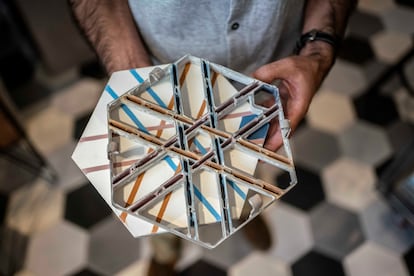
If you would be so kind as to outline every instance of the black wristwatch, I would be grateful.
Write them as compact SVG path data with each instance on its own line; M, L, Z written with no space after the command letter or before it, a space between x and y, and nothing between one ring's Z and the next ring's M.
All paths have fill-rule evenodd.
M309 42L318 41L322 41L332 45L332 46L335 52L336 51L339 45L339 39L337 36L324 32L314 29L302 35L301 36L297 42L294 50L294 54L298 55L304 46Z

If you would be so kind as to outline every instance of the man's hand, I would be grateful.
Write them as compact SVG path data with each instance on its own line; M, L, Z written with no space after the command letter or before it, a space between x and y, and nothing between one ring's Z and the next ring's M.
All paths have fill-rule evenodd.
M298 56L291 56L263 66L253 73L253 77L265 82L271 83L277 80L281 81L278 86L286 118L290 120L290 125L293 132L307 112L311 101L313 97L333 63L334 58L333 51L330 45L323 45L323 42L319 42L305 47ZM271 125L265 144L265 148L276 151L282 144L282 139L277 118Z

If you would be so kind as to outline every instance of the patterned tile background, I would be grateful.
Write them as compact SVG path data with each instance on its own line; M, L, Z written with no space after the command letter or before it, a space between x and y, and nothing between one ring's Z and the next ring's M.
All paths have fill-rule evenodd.
M380 85L372 85L391 67L413 48L414 22L414 5L412 1L372 0L360 0L357 12L353 15L336 64L313 101L306 119L291 140L300 183L277 204L267 209L264 216L272 232L273 244L267 252L255 251L240 232L212 251L184 242L183 256L177 267L180 275L274 275L297 276L305 275L394 276L414 275L414 230L401 222L376 187L381 174L400 149L414 138L414 99L395 76ZM36 85L31 84L31 104L17 91L14 95L15 101L21 106L26 130L35 145L57 172L60 179L53 185L0 157L0 275L145 275L151 254L148 238L133 239L109 209L71 160L70 156L104 86L106 78L93 78L84 71L70 72L56 79L38 73ZM414 84L414 58L403 68L409 83ZM266 172L267 179L283 179L288 176L274 172ZM44 92L36 96L36 87Z

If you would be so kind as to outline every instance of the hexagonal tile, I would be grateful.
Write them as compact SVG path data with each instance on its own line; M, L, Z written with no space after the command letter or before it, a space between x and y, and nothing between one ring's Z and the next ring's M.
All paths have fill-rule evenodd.
M65 219L66 219L80 226L85 228L89 228L96 224L107 217L112 214L112 211L103 199L91 184L87 183L67 194L65 210Z
M405 88L401 88L393 94L395 100L397 104L398 109L401 119L410 123L414 123L414 99Z
M408 35L393 31L386 30L378 33L371 37L372 46L377 58L382 61L390 64L397 63L400 58L405 54L406 54L413 44L411 37Z
M371 202L377 198L378 194L375 188L376 178L373 168L367 164L345 157L334 162L323 171L322 176L324 186L327 197L329 201L348 209L358 211L364 209Z
M370 61L363 65L362 69L363 69L367 82L371 84L376 82L381 78L381 74L382 74L386 71L389 66L389 65L383 62L376 59ZM381 91L383 90L387 91L384 87L380 87ZM385 85L387 89L390 84L394 84L392 83ZM400 85L399 83L398 81L398 85Z
M362 224L364 228L367 239L374 241L391 249L400 254L401 254L408 250L414 243L414 229L400 225L399 226L395 213L390 208L384 200L376 200L369 205L360 215Z
M381 246L371 242L367 242L345 258L344 265L348 275L353 276L357 276L361 275L368 276L390 275L401 276L409 276L399 255Z
M311 211L311 224L313 231L315 242L315 247L321 251L338 259L342 259L344 257L361 244L364 242L364 235L357 216L352 212L348 211L330 203L323 203Z
M73 118L69 115L64 113L55 107L49 106L38 113L30 117L27 122L27 132L36 147L43 153L50 153L68 143L71 139L73 124Z
M26 254L27 241L28 237L15 230L1 225L0 230L0 257L0 275L13 275L23 267Z
M293 276L326 275L345 276L345 274L341 263L338 261L323 254L316 251L310 251L296 262L293 264L292 268Z
M313 238L309 219L306 213L281 202L273 205L266 209L265 214L270 224L270 229L272 229L274 242L268 253L290 264L296 260L311 249L313 245Z
M149 261L145 259L141 259L137 261L128 266L121 271L116 274L118 276L127 276L144 275L148 275Z
M361 38L367 38L379 31L383 30L384 26L381 20L381 17L374 14L369 13L359 10L355 10L352 14L349 19L348 26L348 33L355 35Z
M391 97L385 95L381 95L378 91L373 93L367 93L358 97L354 99L354 104L355 108L358 118L362 119L369 122L382 126L386 126L395 121L399 118L396 105Z
M248 242L243 233L243 229L242 229L234 234L228 239L215 248L211 250L207 249L203 249L203 259L210 263L222 268L227 269L247 256L252 250L252 246Z
M72 153L75 148L76 144L73 140L63 147L56 150L47 156L49 163L54 165L53 167L58 175L58 177L56 185L65 190L68 191L72 190L88 182L85 176L77 166L71 158Z
M361 0L359 1L358 2L358 10L361 10L371 14L380 15L396 6L395 5L393 0Z
M74 272L81 268L85 263L87 259L88 243L88 235L78 227L67 222L62 221L43 232L39 233L32 238L29 245L26 262L26 267L37 275L62 275Z
M392 30L411 35L414 33L414 10L406 7L402 7L396 6L387 10L384 14L382 18L386 28Z
M254 252L244 259L229 269L228 274L230 276L240 276L261 275L265 276L268 275L289 276L291 275L289 267L285 263L266 254L257 252Z
M342 59L352 63L362 65L373 59L374 59L374 53L368 40L364 37L359 37L352 34L346 36L343 41L339 53L338 51L338 56Z
M321 180L318 174L316 174L300 166L296 166L296 172L298 180L298 184L281 198L282 201L287 203L291 205L306 211L309 210L325 199L325 198ZM288 174L284 173L277 178L277 181L283 183L290 179Z
M135 239L128 231L124 225L116 217L109 217L95 226L91 230L90 235L89 258L89 267L95 271L107 275L113 275L136 261L140 258L140 248L141 244L139 239Z
M179 271L193 264L203 257L203 248L193 243L186 240L182 240L182 246L180 259L176 265L176 270Z
M63 192L59 189L52 187L42 179L39 179L31 184L23 187L14 193L10 199L9 207L6 221L8 226L18 230L22 233L30 234L42 231L61 221L64 204L64 197Z
M193 275L206 276L214 275L221 276L225 276L227 275L226 271L203 260L200 260L180 273L179 275L182 276L189 276Z
M361 93L367 84L366 78L362 69L358 66L340 59L338 59L322 85L322 88L346 95L351 96L357 95Z
M352 106L349 98L343 95L327 91L324 93L320 93L316 94L312 102L307 114L307 118L310 125L314 127L328 132L335 133L339 133L347 127L352 124L355 119L355 113Z
M414 245L411 249L404 254L404 259L405 263L410 275L414 275Z
M339 140L343 153L347 156L372 165L376 165L387 159L392 154L392 150L386 135L383 130L383 129L362 121L358 121L348 128L339 136Z
M401 121L397 121L389 126L387 129L387 133L394 152L397 152L407 146L410 142L414 140L414 126L410 124Z
M62 90L57 92L53 98L51 104L55 106L60 110L75 117L84 114L93 110L103 89L104 85L102 82L92 79L88 78L84 78L67 87Z
M5 195L9 195L21 187L31 182L35 179L37 175L36 175L22 167L22 166L0 157L0 168L1 166L0 175L0 192Z
M293 154L295 157L295 162L304 165L309 168L315 171L319 171L339 157L340 151L338 143L336 138L332 135L328 133L308 127L296 132L292 140L292 144Z

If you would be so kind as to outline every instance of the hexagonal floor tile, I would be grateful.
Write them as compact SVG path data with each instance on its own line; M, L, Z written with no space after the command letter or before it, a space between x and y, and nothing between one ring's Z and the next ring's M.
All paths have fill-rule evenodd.
M364 242L364 234L357 215L349 211L329 203L324 203L313 209L310 216L315 242L315 247L323 252L340 260L361 244Z
M0 192L5 195L9 195L21 187L28 184L34 180L38 176L23 168L19 165L8 160L0 158L0 168L1 166L0 175Z
M66 219L82 227L87 228L91 227L112 214L112 210L110 208L99 194L91 184L87 183L67 194L65 212L65 219Z
M190 275L207 276L214 275L221 276L225 276L227 275L226 271L203 260L200 260L177 275L182 276L192 276Z
M76 146L76 142L72 141L71 142L49 154L47 158L50 164L53 164L53 167L58 175L57 185L66 191L69 191L79 187L83 184L87 183L88 181L85 176L77 166L71 158L71 155Z
M309 218L306 213L281 202L276 204L275 204L266 209L265 215L268 219L270 228L272 231L274 243L268 253L290 264L292 263L311 249L313 245L313 238Z
M393 99L388 96L382 95L378 92L374 93L367 93L358 97L354 99L354 104L355 108L358 118L362 119L369 122L382 126L386 126L395 121L398 120L399 116L396 106Z
M55 187L51 186L42 179L38 179L38 180L29 185L27 185L14 192L10 200L8 212L6 221L8 226L18 230L22 233L30 234L42 231L61 221L64 205L64 198L63 191Z
M410 275L414 275L414 245L411 249L404 254L404 259L405 263Z
M339 157L340 151L338 143L336 138L332 135L328 133L317 130L313 128L308 127L302 129L296 133L292 139L293 156L295 156L295 162L304 165L309 168L317 172L319 171Z
M392 9L395 5L394 1L392 0L360 0L362 1L358 1L358 10L361 10L366 12L369 13L377 15L381 15L388 10Z
M344 131L339 137L340 144L343 152L346 156L365 162L371 165L377 165L384 161L392 154L392 150L386 135L383 129L362 121L358 121Z
M137 261L128 266L121 271L116 274L118 276L128 276L143 275L148 275L149 261L145 259L141 259Z
M242 230L237 232L218 246L211 250L207 249L203 249L203 256L202 258L208 262L224 269L227 269L244 258L251 253L253 248L248 242L245 236L244 237L243 228Z
M244 259L235 265L231 267L228 271L228 276L244 276L259 275L264 276L268 275L271 276L275 275L282 276L291 276L290 270L286 263L285 263L266 254L258 252L254 252Z
M410 142L414 140L414 126L405 122L399 121L397 121L389 126L387 129L387 133L394 152L397 152L407 146Z
M141 255L140 253L141 243L139 239L135 239L128 231L124 225L116 218L111 216L93 227L90 232L89 261L89 267L99 273L106 275L113 275L139 259Z
M307 118L311 126L331 133L339 133L347 127L352 124L355 119L355 113L349 97L337 93L333 93L330 91L320 91L314 98L307 114Z
M62 221L43 232L36 234L30 241L26 263L27 268L32 271L37 275L64 275L72 273L79 270L87 262L88 240L88 235L80 228L70 223Z
M374 53L369 42L369 40L364 37L360 37L356 36L351 33L350 35L346 36L344 40L342 41L342 45L338 55L341 59L345 60L352 63L362 65L374 59Z
M378 199L372 203L360 214L361 220L367 239L374 241L391 249L400 254L401 254L408 250L414 243L414 229L413 229L399 225L395 213L390 208L384 200Z
M371 43L376 56L380 61L391 64L397 63L400 58L409 51L413 44L411 37L407 34L400 33L395 31L386 30L378 33L371 37Z
M344 265L348 276L358 276L362 275L367 276L393 275L394 276L409 276L402 260L399 255L381 246L371 242L367 242L353 252L344 259Z
M306 211L309 210L325 199L325 198L321 180L318 174L312 172L300 166L296 166L296 172L298 180L298 184L282 197L281 200L291 205ZM281 182L284 183L290 179L288 174L285 173L277 177L277 182Z
M104 83L90 78L85 78L75 82L74 84L67 87L62 90L57 92L52 99L51 104L57 107L62 111L75 117L84 114L93 110L103 90Z
M323 254L316 251L310 251L293 264L292 268L293 276L307 276L312 275L310 276L326 275L345 276L345 274L341 262L338 261Z
M328 200L338 205L351 210L358 211L362 210L379 196L374 186L377 180L373 168L366 164L359 161L344 157L336 161L329 166L325 168L322 174L323 183Z
M27 132L34 144L42 153L47 154L63 146L71 140L73 125L73 117L64 113L55 107L49 106L36 114L30 117L27 122Z
M5 226L0 226L0 275L13 275L23 267L25 258L28 239L27 236L15 230Z
M358 66L341 59L337 59L335 64L325 80L322 85L323 89L331 90L337 93L340 93L349 96L354 96L360 94L366 86L367 84L366 78L363 71L360 66Z
M414 10L406 7L401 6L396 6L387 10L382 17L384 23L387 29L388 29L411 35L414 33Z
M380 16L359 10L355 10L351 15L348 24L348 32L361 38L366 38L384 29L384 25L383 24Z

